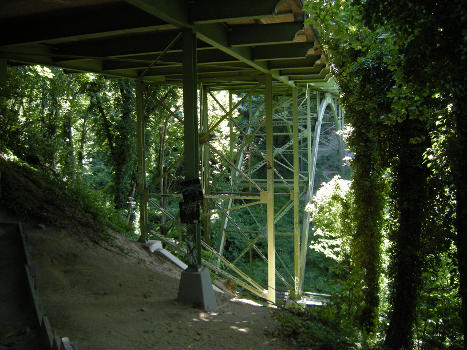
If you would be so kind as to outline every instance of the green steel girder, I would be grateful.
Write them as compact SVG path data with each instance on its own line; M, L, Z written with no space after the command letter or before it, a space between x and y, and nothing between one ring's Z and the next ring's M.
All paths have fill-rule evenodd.
M299 57L292 60L290 59L278 60L274 60L269 63L269 68L273 70L292 69L313 69L319 66L320 69L312 73L319 73L326 65L322 65L319 61L322 55L318 53L311 53L305 57Z
M92 57L104 58L115 57L121 58L130 56L134 59L152 61L158 53L163 51L178 32L174 30L167 31L135 33L121 37L107 38L99 38L92 40L80 40L62 44L58 43L52 46L52 52L59 52L64 62L67 58L63 55L68 55L70 59ZM232 50L245 55L248 59L250 55L259 60L273 60L303 57L314 43L291 43L301 23L279 23L270 25L251 25L234 27L227 32L228 36L223 42L226 46L233 45L230 41L234 38L234 42L245 46L246 41L250 45L266 44L269 49L262 45L256 48L249 54L249 50L235 50L232 46ZM236 61L229 52L214 50L202 42L198 42L199 58L200 63ZM165 57L164 62L181 62L182 54L181 41L171 48ZM123 59L116 68L112 68L112 61L109 62L107 69L132 68L136 66L129 62L126 66ZM209 51L203 55L205 48ZM243 38L243 44L239 39Z
M127 0L127 1L145 11L165 21L183 28L191 28L196 34L199 39L212 46L230 55L240 61L245 63L263 73L270 74L274 79L278 80L287 85L294 86L294 84L284 77L270 71L265 63L257 62L252 58L251 49L246 47L233 47L229 46L227 29L223 25L215 23L211 24L191 24L188 19L187 8L184 6L186 2L181 0L149 1L151 0ZM249 3L246 8L254 7L253 4L258 2ZM216 10L220 7L216 5Z
M186 54L184 57L183 64L184 73L183 78L183 100L184 122L184 173L185 181L191 181L199 178L199 151L197 103L197 85L196 62L196 38L194 33L190 30L183 31L183 47ZM200 224L196 223L187 223L187 234L188 262L189 268L197 270L201 265L201 247Z
M268 259L254 243L252 247L255 251L261 258L261 259L267 263L268 263L268 269L272 269L273 266L275 273L281 280L285 285L289 285L285 279L275 267L275 259L273 262L272 266L269 264L269 260ZM239 234L247 241L249 241L248 237L245 235L245 231L242 230L235 221L229 214L227 211L225 214L231 223L236 227ZM272 290L273 292L274 288L269 288L271 292ZM217 208L218 207L220 206L216 204ZM245 208L249 209L249 206ZM265 233L265 231L262 232Z
M299 148L298 125L297 101L298 97L297 87L292 89L292 108L293 130L292 134L293 146L293 193L294 213L293 211L294 219L294 271L294 294L296 298L300 293L300 263L299 259L300 257L300 246L299 203L300 192L299 187L299 175L300 170L299 157Z
M322 84L318 88L329 91L328 77L319 74L315 66L322 55L307 27L303 27L303 14L300 0L264 0L260 1L240 0L235 1L197 0L192 2L181 0L90 0L80 2L43 2L44 8L40 8L34 0L22 0L21 6L6 2L0 2L0 29L7 34L0 38L0 57L8 60L8 64L41 64L61 67L69 71L103 73L112 77L139 78L144 71L144 82L182 85L181 66L183 55L180 39L167 50L167 45L184 29L191 29L197 36L198 67L205 66L200 71L200 81L206 83L209 88L218 89L223 88L240 91L249 87L263 74L270 74L273 79L272 86L275 93L287 93L288 87L309 82L305 76ZM234 65L245 73L237 75L229 65Z
M303 29L303 22L292 22L288 23L279 23L264 25L258 24L231 26L228 35L228 41L230 46L247 46L267 44L289 43L293 42L298 32Z
M104 35L125 33L167 27L167 23L141 10L123 2L108 4L103 4L55 11L44 14L23 16L0 21L0 32L10 34L1 36L0 45L14 45L52 40L58 42L64 38L76 40L95 38ZM86 25L82 25L84 18ZM32 27L34 30L25 30Z
M308 41L303 43L283 44L265 45L261 45L257 46L252 49L252 56L254 60L270 60L291 59L296 58L301 59L306 56L311 47L312 47Z
M168 23L170 23L181 28L191 28L188 17L188 11L185 0L159 0L155 1L151 0L126 0L127 2Z
M268 299L271 303L275 303L276 299L275 290L276 285L275 280L275 235L274 212L274 171L273 136L273 127L272 122L273 118L272 97L273 99L272 88L272 76L267 74L265 78L265 94L264 94L266 118L266 162L267 191L266 200L267 222L266 227L267 236L268 270Z
M274 156L293 146L294 142L293 140L289 140L288 142L280 147L274 148L273 152ZM252 167L251 172L253 173L255 172L265 165L266 165L266 160L261 160L263 161L260 161ZM307 135L307 132L308 131L304 130L298 134L298 139L302 139L303 138Z
M222 69L218 69L204 66L199 66L198 79L202 82L224 80L228 79L234 81L257 82L258 80L259 73L253 69L230 67ZM146 71L145 72L144 76L149 77L164 77L168 80L173 79L181 79L183 74L181 67L167 67L165 68L159 68L141 69L132 72ZM119 70L107 71L110 72L116 73L121 72L126 72L129 74L133 71Z
M145 54L142 55L114 58L109 59L105 58L103 62L103 66L106 71L129 69L144 69L157 58L158 54ZM202 50L198 50L197 54L198 58L198 66L217 65L224 66L222 65L245 67L250 68L250 67L241 62L239 62L229 55L213 48ZM164 74L181 71L181 67L179 63L183 55L182 51L177 52L167 52L158 64L151 68L155 75L160 74Z
M63 55L69 55L71 58L76 57L98 57L102 58L109 57L121 57L144 54L148 54L152 53L156 54L162 52L179 33L177 29L158 32L145 32L122 36L118 36L107 38L99 38L91 40L85 40L69 42L52 46L51 51ZM171 50L182 52L182 45L180 40L177 46ZM197 49L207 46L203 43L197 42ZM177 62L181 62L179 59Z
M294 84L285 77L274 74L269 70L267 64L264 62L259 62L254 59L252 49L248 47L232 47L228 46L228 37L226 29L221 24L206 24L202 25L197 25L195 29L197 33L197 37L203 41L228 54L242 62L247 64L260 72L271 75L274 79L278 80L287 85L294 86Z
M279 0L266 0L256 1L246 0L224 1L220 3L218 0L197 0L191 9L189 17L190 21L194 23L202 23L225 22L234 20L257 19L275 15L277 12L277 6L283 1Z

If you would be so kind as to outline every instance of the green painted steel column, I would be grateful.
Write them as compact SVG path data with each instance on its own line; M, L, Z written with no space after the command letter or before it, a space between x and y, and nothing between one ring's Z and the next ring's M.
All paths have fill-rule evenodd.
M275 243L274 220L274 173L273 168L274 164L273 143L273 121L272 98L272 78L270 74L266 74L265 81L265 94L266 124L266 157L267 179L267 194L266 198L267 204L267 232L268 254L268 294L267 298L270 302L275 303Z
M307 206L311 201L312 192L310 194L310 187L312 167L312 135L311 112L311 103L310 88L307 83L306 90L306 106L307 116L306 120L307 132L307 168L308 178L306 202ZM306 262L306 246L308 241L308 237L310 222L310 213L307 209L304 214L303 221L303 226L301 234L302 235L301 240L300 269L299 274L300 277L299 282L300 293L303 293L304 277ZM317 98L317 104L319 107L319 95Z
M293 192L294 214L294 293L297 298L300 294L300 277L299 279L300 271L300 245L299 200L299 174L300 170L299 157L298 122L297 107L297 87L292 87L292 105L293 127Z
M314 189L314 182L316 169L318 150L319 146L320 132L324 113L328 104L332 102L330 95L326 94L324 99L320 102L320 95L317 90L317 118L313 135L313 142L311 150L309 165L309 176L307 196L307 207L311 206ZM304 220L304 233L302 237L301 248L301 259L300 274L302 278L301 283L301 289L303 289L303 282L306 264L306 255L308 242L308 238L311 214L310 211L307 211ZM310 151L309 147L308 151Z
M184 121L184 172L185 180L183 191L183 202L180 202L180 218L186 224L187 268L181 275L177 300L188 305L201 307L206 311L217 311L217 304L209 272L206 268L201 267L201 241L199 204L203 198L199 175L199 144L197 98L197 75L196 68L197 64L196 49L197 38L195 32L186 29L183 33L183 57L182 61L183 67L183 99Z
M136 103L137 125L137 153L138 175L139 208L140 216L139 220L140 232L140 236L139 241L144 242L147 240L147 197L145 193L146 189L146 180L145 157L144 151L145 141L145 130L143 98L143 84L141 80L136 80Z
M199 179L199 147L197 105L197 77L196 66L197 62L196 51L196 35L190 30L186 30L183 33L183 97L184 123L184 171L185 181L189 181ZM199 222L187 224L187 240L188 264L190 268L197 269L201 266L201 247L200 226Z
M253 124L252 107L252 96L250 95L248 99L249 107L249 116L248 120L249 126L249 131ZM253 275L253 252L252 247L250 247L249 252L249 274L251 278ZM249 143L248 146L248 177L251 178L251 149L252 151L251 143ZM252 187L251 183L249 183L248 192L251 193L252 191Z
M231 119L229 118L229 148L230 158L234 164L234 140L233 127L233 123ZM230 91L228 92L229 96L229 111L232 111L233 105L233 99L232 92ZM232 178L231 179L231 185L233 182L233 174L235 173L235 169L231 169ZM229 117L233 118L233 111Z

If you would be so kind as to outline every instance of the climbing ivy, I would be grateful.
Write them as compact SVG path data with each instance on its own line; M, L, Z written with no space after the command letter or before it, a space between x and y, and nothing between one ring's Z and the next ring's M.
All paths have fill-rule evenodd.
M315 1L307 1L304 6L311 15L309 20L315 28L341 88L341 100L353 129L349 144L355 155L352 166L354 172L352 188L355 196L353 219L356 226L353 245L360 268L364 268L365 289L364 296L366 300L358 320L363 329L370 332L377 327L378 282L381 254L381 233L384 199L385 177L391 183L387 205L391 214L389 288L390 293L385 345L392 349L412 348L415 341L412 327L420 320L422 307L419 297L426 294L427 283L423 280L431 260L447 259L458 267L460 296L463 300L465 292L464 232L465 228L465 105L465 12L460 1L441 3L433 1L418 3L406 1ZM457 245L457 258L445 253L449 242ZM459 314L465 319L465 301Z

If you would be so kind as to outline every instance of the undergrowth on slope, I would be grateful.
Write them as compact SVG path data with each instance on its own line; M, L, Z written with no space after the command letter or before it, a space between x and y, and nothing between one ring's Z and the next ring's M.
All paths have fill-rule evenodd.
M67 183L61 180L53 173L34 168L18 159L12 159L0 153L0 162L1 186L0 201L2 205L23 219L34 219L47 224L52 224L60 226L74 226L77 232L83 231L79 227L84 226L93 228L96 234L95 238L108 239L106 232L108 229L122 233L131 238L133 229L115 209L103 197L100 193L89 189L85 183L78 181Z
M302 306L295 307L279 308L274 312L273 318L280 323L274 335L288 339L291 342L305 348L309 348L315 350L337 350L346 349L350 350L359 348L357 344L355 331L345 320L335 317L332 311L332 307L327 306L308 308L302 308Z

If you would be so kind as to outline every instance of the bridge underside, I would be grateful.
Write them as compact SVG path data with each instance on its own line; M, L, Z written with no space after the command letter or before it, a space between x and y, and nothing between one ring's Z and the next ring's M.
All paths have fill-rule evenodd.
M203 0L186 1L182 0L159 1L145 0L80 0L68 1L40 0L19 0L0 3L0 29L4 34L0 40L0 70L9 65L39 64L60 67L70 72L95 72L111 77L123 77L136 79L137 130L141 231L143 239L147 233L147 205L157 206L168 220L180 221L174 214L165 211L163 198L183 197L180 214L183 225L173 225L179 228L186 246L189 268L196 269L204 265L235 280L245 288L271 301L275 302L276 276L297 295L302 294L310 215L302 209L311 201L321 127L329 114L336 130L342 129L342 113L333 100L338 91L312 27L304 24L305 17L300 0L225 1ZM163 84L180 86L183 90L183 118L166 106L172 117L179 120L184 129L184 152L182 157L185 180L183 194L151 193L156 183L146 184L144 142L143 84ZM268 277L266 285L257 282L234 264L247 253L257 252L267 265ZM279 237L290 237L294 258L294 271L276 269L276 256L275 241ZM233 213L242 211L249 215L255 206L265 207L265 221L256 223L257 229L247 230L237 224ZM224 248L229 235L239 235L246 245L233 262L224 257ZM230 170L230 189L222 192L216 184L216 175L211 165L213 158ZM230 132L228 155L216 148L216 130L226 122ZM247 124L237 125L233 116L238 106L251 100ZM293 211L293 229L287 232L275 232L277 223ZM215 102L224 112L223 116L214 118L208 114L208 99ZM230 102L226 107L216 100L214 91L229 90ZM342 140L338 137L332 142L341 158L343 150ZM263 254L256 244L263 239L267 242L267 255ZM213 217L219 217L214 241L211 228ZM260 106L252 106L251 96L263 96ZM202 262L201 249L210 253L211 261ZM242 97L234 105L232 93ZM278 211L274 204L279 202L284 204ZM173 168L167 166L166 175Z

